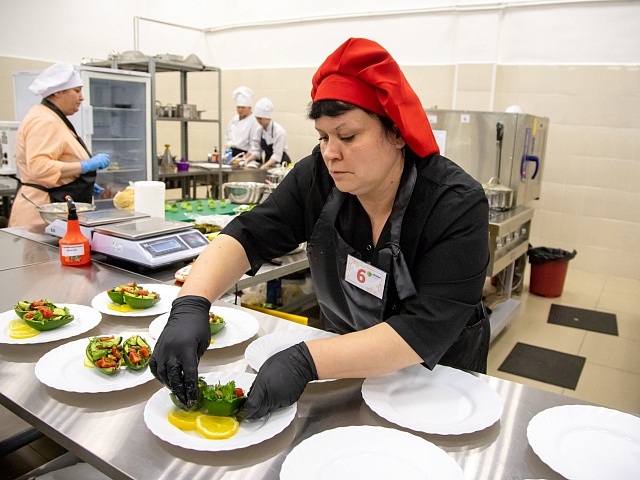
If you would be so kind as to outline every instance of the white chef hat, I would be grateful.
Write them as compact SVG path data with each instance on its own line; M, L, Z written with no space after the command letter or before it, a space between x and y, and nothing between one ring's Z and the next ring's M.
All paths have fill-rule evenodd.
M251 89L245 86L240 86L233 91L232 96L235 100L238 107L251 107L253 102L252 97L253 93Z
M79 74L71 64L65 63L56 63L42 72L33 82L28 89L35 94L41 95L44 98L54 93L68 89L83 86L82 80Z
M273 111L273 105L271 101L267 98L262 98L257 101L253 110L254 116L258 118L262 118L271 119Z

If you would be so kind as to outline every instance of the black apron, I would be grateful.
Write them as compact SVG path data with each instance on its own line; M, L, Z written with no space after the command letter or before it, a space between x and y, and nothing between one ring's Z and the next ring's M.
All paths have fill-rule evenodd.
M261 149L265 152L265 156L264 163L266 163L270 159L273 154L273 144L267 144L266 140L263 136L261 139ZM281 164L285 163L288 164L292 163L286 151L283 151L282 158L280 162Z
M391 229L389 242L378 252L378 260L375 266L388 274L381 299L349 283L345 278L349 254L361 261L361 256L340 236L335 227L336 218L347 195L334 187L324 206L307 243L307 251L314 288L327 330L342 334L365 329L384 321L389 285L393 279L399 299L403 300L417 293L400 247L400 236L403 217L412 194L417 175L416 165L410 164L403 172L401 183L389 219ZM456 368L485 372L490 337L489 322L484 312L483 304L478 303L464 330L438 363Z
M27 183L23 183L18 179L18 190L22 184L48 193L50 198L50 202L64 202L67 195L71 196L75 202L92 203L93 195L93 189L97 173L94 171L82 174L75 180L65 185L57 187L47 188L37 184ZM82 140L77 134L73 125L59 108L47 99L43 99L41 103L56 113L73 133L75 137L90 157L93 157Z

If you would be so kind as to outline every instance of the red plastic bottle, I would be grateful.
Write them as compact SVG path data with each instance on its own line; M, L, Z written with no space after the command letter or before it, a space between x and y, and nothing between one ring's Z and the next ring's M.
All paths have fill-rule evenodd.
M89 239L84 236L80 228L76 207L71 197L67 195L66 199L68 208L68 213L67 228L65 236L59 242L60 260L63 265L72 266L81 266L89 263L91 259L90 252L90 244Z

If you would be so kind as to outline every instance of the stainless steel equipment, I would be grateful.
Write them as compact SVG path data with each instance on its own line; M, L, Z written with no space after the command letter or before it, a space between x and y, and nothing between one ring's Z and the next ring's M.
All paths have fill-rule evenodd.
M503 270L527 252L530 234L531 222L533 215L533 209L527 207L519 206L509 211L501 212L491 212L489 218L489 229L490 263L487 272L487 276L492 276Z
M487 274L491 276L503 270L519 256L526 253L534 209L527 206L530 201L539 198L540 194L549 118L520 113L425 109L443 155L454 161L481 183L488 179L500 178L498 183L513 191L513 200L505 201L506 196L500 199L489 199L496 202L489 219L491 259Z
M530 114L502 112L482 112L454 110L425 109L441 150L441 154L453 160L478 181L483 182L492 177L498 176L502 184L514 190L514 199L512 207L524 205L540 196L549 120L545 117L538 117ZM499 122L503 125L501 146L496 140L496 127ZM500 157L500 172L496 171Z

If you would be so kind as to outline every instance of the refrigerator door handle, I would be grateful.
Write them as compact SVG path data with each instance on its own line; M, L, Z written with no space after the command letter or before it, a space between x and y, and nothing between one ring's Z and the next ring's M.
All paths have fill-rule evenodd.
M84 135L93 135L94 131L93 116L93 108L91 105L83 104L81 105L82 111L82 115L83 131Z

